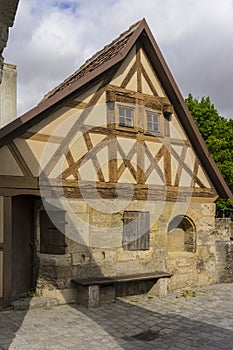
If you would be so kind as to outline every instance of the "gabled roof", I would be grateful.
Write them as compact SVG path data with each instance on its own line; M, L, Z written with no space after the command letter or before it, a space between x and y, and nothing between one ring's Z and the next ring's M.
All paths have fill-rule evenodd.
M57 104L67 97L120 62L122 62L138 39L139 40L147 54L153 66L166 94L171 102L188 137L201 163L220 197L233 199L233 195L230 190L213 160L210 155L199 131L188 109L182 96L170 71L152 34L144 18L133 25L125 32L86 62L83 66L68 78L64 82L48 93L38 105L0 130L0 147L24 132L33 125L47 116L47 112Z
M141 21L139 21L132 25L131 25L129 29L121 34L121 35L95 54L89 59L76 71L55 88L46 94L42 100L43 101L55 95L59 91L63 90L74 82L91 72L95 70L104 64L108 61L114 58L118 53L122 51L128 42L130 38L138 26L140 25Z

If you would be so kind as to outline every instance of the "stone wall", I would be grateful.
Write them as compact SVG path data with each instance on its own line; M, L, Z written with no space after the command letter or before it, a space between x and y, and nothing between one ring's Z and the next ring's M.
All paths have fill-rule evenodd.
M169 289L173 290L186 287L202 286L216 282L216 261L215 240L214 231L215 223L214 219L215 211L215 204L205 203L190 203L185 215L191 219L195 227L196 244L193 252L185 251L168 252L166 262L167 270L173 274L169 284Z
M216 257L214 227L215 204L192 203L184 210L184 203L165 203L159 217L155 219L156 213L159 209L154 202L133 201L128 204L127 210L149 210L151 214L150 233L150 250L128 251L122 248L123 216L123 210L116 213L105 213L95 210L83 201L70 198L69 205L75 215L70 221L67 217L66 234L66 255L56 255L40 254L39 247L39 226L38 230L38 250L39 272L37 287L37 293L45 295L53 295L59 293L66 299L68 294L70 302L75 294L74 287L71 282L71 278L121 275L135 273L157 271L166 271L174 274L169 283L169 289L173 290L179 288L199 286L217 282L216 265ZM175 216L183 214L190 218L196 227L194 251L168 251L168 224ZM107 232L107 245L105 239ZM107 230L102 231L103 227Z
M217 270L218 282L222 283L225 282L233 282L233 239L232 241L233 235L233 223L230 218L221 218L216 220L216 227L215 231L216 239L216 243L217 265Z

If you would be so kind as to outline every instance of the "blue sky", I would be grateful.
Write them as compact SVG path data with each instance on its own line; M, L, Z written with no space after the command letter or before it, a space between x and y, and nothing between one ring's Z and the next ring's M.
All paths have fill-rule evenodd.
M46 92L58 84L75 71L83 62L97 51L110 42L133 23L141 18L145 17L166 60L184 97L190 92L197 97L210 96L212 101L223 116L233 118L233 101L232 97L233 75L233 66L232 62L233 52L233 4L232 0L133 0L81 0L77 1L41 0L20 0L14 27L10 31L10 37L7 48L4 52L5 61L16 64L18 68L18 111L19 115L36 105Z

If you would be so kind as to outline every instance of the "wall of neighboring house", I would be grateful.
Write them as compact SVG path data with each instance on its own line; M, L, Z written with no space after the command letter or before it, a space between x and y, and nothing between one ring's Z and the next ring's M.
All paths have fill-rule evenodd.
M3 51L7 44L9 28L13 26L15 16L18 4L18 0L1 0L0 21L0 128L12 120L16 118L16 86L15 81L16 71L15 66L4 64ZM0 196L0 304L2 299L4 296L4 262L5 258L4 245L4 200L3 196Z
M16 118L17 113L16 108L17 105L16 100L16 76L17 78L16 66L14 65L4 63L3 66L3 70L2 81L0 85L0 128L4 126L9 123Z
M217 268L218 280L221 284L225 282L228 283L233 281L233 221L229 218L217 218L216 221L215 230L216 242L217 264Z

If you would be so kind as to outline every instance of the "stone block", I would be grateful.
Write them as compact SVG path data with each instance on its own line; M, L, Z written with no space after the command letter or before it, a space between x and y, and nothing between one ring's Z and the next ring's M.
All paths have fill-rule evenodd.
M137 257L143 260L146 259L152 259L153 250L151 249L147 250L136 251L136 257Z
M116 249L114 250L104 249L103 252L105 252L105 261L109 263L110 262L112 263L116 261L117 257Z
M184 288L190 288L196 285L196 275L194 274L176 274L169 280L168 287L168 288L170 291Z
M119 231L118 228L104 228L92 227L91 225L90 230L90 242L89 246L103 249L104 248L116 248L121 246L122 244L122 231Z
M110 213L102 213L98 212L94 211L96 212L91 213L89 217L90 217L90 221L89 219L90 225L92 225L94 227L107 228L112 226L112 214Z
M166 234L163 232L158 231L153 235L154 237L154 245L157 249L158 248L162 249L167 250L167 234Z
M136 259L136 251L131 251L125 250L121 247L117 249L117 261L121 261L119 262L126 261L132 261Z
M69 199L69 203L71 211L75 213L87 213L87 205L84 200Z
M116 262L116 275L125 275L134 274L142 272L141 269L140 261L137 259L138 260L128 261L121 261Z
M45 288L41 291L40 292L40 296L47 298L55 298L57 301L59 305L77 302L78 296L78 290L75 288L69 288L60 290L56 289L51 289Z
M80 244L83 245L89 246L90 244L90 240L89 227L90 229L89 220L89 214L78 213L80 214L75 214L70 216L68 223L66 226L66 237L71 240Z
M230 240L231 234L231 230L232 222L230 218L221 218L215 220L215 231L216 239L219 240L226 240L226 241Z
M206 216L210 216L215 217L216 207L215 203L204 203L202 204L201 205L201 209L202 215Z
M167 296L168 286L168 278L160 278L148 292L147 294L152 296L163 297Z
M105 287L101 287L100 290L100 305L101 305L113 302L114 301L116 297L115 292L115 288L112 286L107 286Z
M70 254L62 255L58 255L42 254L38 254L38 257L41 265L52 266L70 266L71 264L71 256Z
M123 228L123 215L119 213L113 213L112 216L112 227L117 227L120 228L118 229Z
M75 241L71 239L68 239L67 237L67 252L72 255L72 254L77 253L87 253L89 250L88 246L81 244L80 243Z
M92 285L94 286L89 286L85 287L81 286L77 288L78 290L78 297L77 301L82 305L88 308L95 308L99 306L100 306L100 289L98 285Z
M199 221L198 224L198 230L200 230L207 233L209 232L213 232L215 228L215 219L213 215L213 217L209 216L202 216Z
M96 251L92 251L92 260L94 260L94 262L99 264L100 262L100 264L104 262L106 257L106 254L104 250L100 250Z
M72 264L73 266L86 264L90 262L91 258L91 257L90 253L80 252L81 253L76 253L72 254Z

